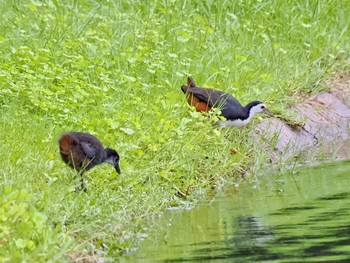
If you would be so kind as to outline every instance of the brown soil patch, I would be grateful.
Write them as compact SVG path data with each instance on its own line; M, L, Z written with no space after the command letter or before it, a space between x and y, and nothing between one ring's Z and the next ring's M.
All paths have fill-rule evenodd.
M291 108L297 113L297 117L306 124L303 126L297 127L289 125L283 120L276 118L265 119L257 125L253 136L257 142L261 144L268 150L269 156L272 162L285 161L289 159L298 157L312 159L319 158L346 159L350 159L350 73L331 78L327 83L331 89L327 92L323 92L313 96L294 106Z

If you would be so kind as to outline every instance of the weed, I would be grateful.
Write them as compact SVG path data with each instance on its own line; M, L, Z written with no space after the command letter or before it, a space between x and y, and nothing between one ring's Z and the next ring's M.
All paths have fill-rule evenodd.
M15 261L22 260L38 262L50 259L61 261L82 254L93 257L99 251L108 246L106 257L114 258L127 249L137 245L138 237L154 216L161 213L165 207L180 204L185 197L193 202L211 189L240 180L240 174L248 167L262 162L253 159L262 157L249 138L249 129L220 129L212 125L206 116L195 112L188 107L180 88L190 74L198 84L209 85L234 95L243 103L257 99L264 101L270 110L282 113L294 101L298 93L315 92L324 89L323 81L331 71L344 67L349 58L349 5L344 1L251 1L36 1L1 1L0 59L1 151L1 207L0 261ZM71 130L89 132L100 138L104 145L116 149L120 154L123 174L119 176L107 165L102 165L86 173L89 193L76 195L74 191L73 172L60 160L57 143L60 133Z

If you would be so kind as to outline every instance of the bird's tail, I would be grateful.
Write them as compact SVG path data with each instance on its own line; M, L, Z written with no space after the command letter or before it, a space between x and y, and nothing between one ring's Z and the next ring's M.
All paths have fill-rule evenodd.
M74 141L72 137L67 134L62 136L59 141L60 151L63 154L69 156L71 154L72 146L74 145Z

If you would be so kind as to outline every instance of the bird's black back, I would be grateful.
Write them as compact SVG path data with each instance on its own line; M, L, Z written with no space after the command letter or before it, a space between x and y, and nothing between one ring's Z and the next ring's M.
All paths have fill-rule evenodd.
M96 165L101 163L105 159L106 155L104 148L101 142L95 137L87 133L77 132L72 132L62 135L59 141L60 147L60 153L63 160L69 165L79 171L83 168L87 171Z
M191 87L183 86L182 89L185 92L190 92L200 100L207 103L211 107L216 107L221 109L222 115L227 119L231 119L244 118L247 114L247 110L230 94L217 90L205 88ZM248 113L249 115L249 110Z

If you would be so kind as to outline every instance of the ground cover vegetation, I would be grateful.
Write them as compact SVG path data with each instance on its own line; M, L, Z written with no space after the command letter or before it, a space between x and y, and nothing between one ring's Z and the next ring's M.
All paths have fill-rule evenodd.
M130 1L75 1L32 1L0 1L0 103L1 107L0 248L0 262L48 262L77 260L86 257L94 257L98 249L105 259L114 259L137 244L154 217L168 207L194 201L220 186L240 182L241 174L249 167L255 175L264 161L262 150L255 147L248 134L259 117L246 129L221 129L211 124L210 120L215 120L215 115L207 116L194 112L187 104L180 88L190 74L199 86L211 86L233 94L243 103L258 99L265 102L274 113L285 114L286 107L298 99L297 95L317 92L325 88L324 81L332 71L346 69L349 64L350 37L349 30L350 1L272 1L251 0L247 1L175 1L170 0ZM105 145L118 150L121 158L121 175L108 165L102 165L86 173L88 193L75 194L75 173L59 159L57 140L62 131L87 131L98 137ZM238 150L233 154L232 147Z

